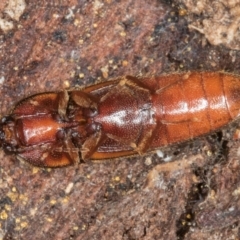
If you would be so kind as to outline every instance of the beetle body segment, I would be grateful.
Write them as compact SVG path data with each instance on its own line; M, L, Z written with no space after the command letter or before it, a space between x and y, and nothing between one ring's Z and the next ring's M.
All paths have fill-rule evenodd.
M158 77L144 78L126 77L88 87L82 90L38 94L25 99L18 103L10 115L2 119L0 127L0 143L6 152L14 153L21 158L37 166L58 167L89 159L102 159L141 154L147 151L168 145L188 140L208 133L217 129L238 118L240 111L240 80L238 76L224 73L194 72L168 75Z

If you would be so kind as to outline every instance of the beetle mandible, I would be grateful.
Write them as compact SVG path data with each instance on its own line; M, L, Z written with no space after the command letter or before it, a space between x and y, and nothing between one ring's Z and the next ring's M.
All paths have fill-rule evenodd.
M81 90L42 93L31 96L17 103L10 115L2 118L0 125L0 144L5 152L12 153L36 166L45 167L59 167L91 159L109 159L136 154L141 154L158 148L192 139L216 130L238 118L240 111L240 77L232 74L217 72L190 72L188 73L178 73L156 77L137 78L129 76L87 87Z

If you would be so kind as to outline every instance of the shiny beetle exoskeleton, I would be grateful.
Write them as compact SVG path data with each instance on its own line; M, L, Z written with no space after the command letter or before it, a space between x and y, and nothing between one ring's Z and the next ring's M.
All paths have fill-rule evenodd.
M223 73L194 72L167 75L158 77L138 78L128 76L115 80L88 87L82 90L42 93L29 97L19 102L9 116L2 118L0 125L0 144L7 153L14 153L19 157L37 166L50 167L57 167L64 166L88 159L107 159L144 153L157 148L191 139L215 130L236 119L240 113L240 76Z

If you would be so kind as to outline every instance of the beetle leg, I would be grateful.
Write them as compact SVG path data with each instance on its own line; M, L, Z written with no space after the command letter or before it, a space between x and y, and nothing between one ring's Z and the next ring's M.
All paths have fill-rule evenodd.
M64 142L64 152L68 153L68 154L73 161L71 162L75 163L79 163L80 162L79 153L79 149L75 147L75 146L72 141L70 137L68 137Z
M120 80L119 85L122 86L126 85L127 86L131 87L135 89L135 91L145 91L149 92L152 90L150 89L146 86L145 86L143 82L140 82L138 78L131 76L126 76L126 77Z
M157 125L158 124L150 124L152 125L147 125L143 130L141 136L135 149L133 150L139 153L138 154L142 155L143 154L147 151L151 143L154 136L154 130L156 129Z
M97 149L106 138L106 137L102 130L100 128L100 130L89 136L86 140L82 146L81 153L81 158L84 160L86 160L90 158L93 153L97 151Z
M78 106L86 108L92 108L97 109L97 104L95 100L88 94L82 91L75 91L71 92L71 97L72 99Z
M138 78L133 76L127 76L122 80L119 82L124 81L130 86L133 86L139 89L145 90L145 91L147 90L152 93L156 92L155 91L155 89L152 89L150 85L149 87L148 85L143 82L145 81L140 81L142 80ZM148 81L149 83L149 80Z
M130 94L135 97L137 96L141 101L146 101L150 99L150 92L151 90L146 87L144 87L144 83L143 85L137 78L131 76L127 76L127 77L122 78L116 86L114 87L106 94L100 99L100 102L104 102L108 97L120 91L120 89L125 87L125 90L127 90L129 94Z
M69 99L69 95L67 91L65 90L63 91L58 93L59 95L58 109L58 113L62 119L65 119L66 117L66 112L68 105Z

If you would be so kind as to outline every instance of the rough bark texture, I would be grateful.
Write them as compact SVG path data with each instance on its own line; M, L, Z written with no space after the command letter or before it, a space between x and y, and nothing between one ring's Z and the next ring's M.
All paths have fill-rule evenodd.
M239 239L240 201L240 185L239 136L238 123L228 125L225 129L207 137L164 150L161 158L161 152L138 157L88 163L61 169L38 169L0 152L0 239L164 239ZM194 70L226 71L240 73L240 52L235 50L238 43L236 38L235 45L211 45L204 36L193 28L187 28L195 21L199 20L198 12L191 11L191 5L199 1L130 0L126 1L111 0L101 1L71 0L67 1L5 0L0 3L0 45L1 49L0 62L0 74L1 114L5 116L18 100L38 92L59 90L92 84L124 75L160 75L161 73ZM200 14L210 12L201 8ZM232 6L225 6L226 11ZM231 13L236 17L237 13Z

